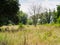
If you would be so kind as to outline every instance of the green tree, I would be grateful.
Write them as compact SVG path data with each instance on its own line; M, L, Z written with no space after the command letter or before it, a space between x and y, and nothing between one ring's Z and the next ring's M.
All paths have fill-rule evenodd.
M52 13L53 13L53 22L56 23L57 21L57 11L56 13L55 8Z
M27 22L27 16L28 18L27 14L22 11L19 11L18 13L19 23L26 24Z
M44 14L45 16L44 15L45 19L45 23L48 23L49 19L48 21L49 17L49 12L46 11Z
M60 5L57 5L57 18L59 18L60 14Z
M17 0L0 0L0 25L6 25L10 23L9 21L10 21L15 24L18 24L19 19L18 19L17 15L16 15L19 9L19 5Z
M57 23L59 23L60 25L60 17L57 19Z
M52 14L51 15L51 10L49 9L48 20L47 18L48 22L49 23L50 23L50 19Z
M33 23L32 19L28 19L27 22L28 25L32 25Z
M38 16L34 15L32 16L31 17L32 21L33 19L33 25L36 26L37 24L37 20L38 22L37 17Z
M48 23L48 12L47 11L42 13L39 15L40 22L39 20L40 25L41 24L45 24Z
M57 5L57 22L59 22L60 24L60 5Z
M50 9L49 8L49 13L47 10L39 15L40 22L41 24L45 24L48 23L48 25L51 21L51 19L52 13Z

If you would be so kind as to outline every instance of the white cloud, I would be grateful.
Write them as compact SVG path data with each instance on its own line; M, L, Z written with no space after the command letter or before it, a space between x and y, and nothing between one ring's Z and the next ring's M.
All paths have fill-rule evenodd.
M56 8L56 4L57 6L60 2L59 1L55 1L43 0L44 1L40 0L24 0L26 1L22 0L21 5L21 10L22 10L27 13L29 12L28 8L29 9L31 5L36 4L40 4L41 2L41 4L44 8L48 8L52 9ZM23 3L23 1L24 1L24 2Z
M51 2L47 1L49 2L42 2L43 7L52 9L56 8L56 4L57 6L60 2Z

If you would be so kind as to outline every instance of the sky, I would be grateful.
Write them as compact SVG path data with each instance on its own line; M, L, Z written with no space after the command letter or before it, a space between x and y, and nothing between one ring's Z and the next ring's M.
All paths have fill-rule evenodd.
M29 8L34 4L41 4L44 8L48 8L49 10L49 7L52 11L55 7L56 10L56 5L59 5L60 4L60 0L19 0L19 3L22 5L20 7L23 12L28 13L29 12Z

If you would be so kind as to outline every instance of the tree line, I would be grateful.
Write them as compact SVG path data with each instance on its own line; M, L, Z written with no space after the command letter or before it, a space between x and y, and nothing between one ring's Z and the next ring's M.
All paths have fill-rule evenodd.
M57 10L54 9L53 11L50 9L45 8L43 11L43 8L41 6L41 5L36 6L38 5L33 5L31 9L29 10L31 10L30 13L32 16L29 18L32 20L32 24L36 26L38 24L47 24L54 23L55 24L60 23L60 5L57 5Z
M5 25L11 24L16 25L20 23L24 24L35 25L36 26L38 24L46 24L47 23L48 24L53 23L57 24L55 23L60 23L60 5L57 5L57 11L54 9L52 12L49 8L49 10L45 9L43 11L43 8L41 6L41 5L36 6L38 5L33 5L29 11L30 11L30 15L33 15L28 18L28 14L24 13L23 11L19 10L19 6L21 6L21 4L17 3L20 1L18 0L0 0L0 26Z

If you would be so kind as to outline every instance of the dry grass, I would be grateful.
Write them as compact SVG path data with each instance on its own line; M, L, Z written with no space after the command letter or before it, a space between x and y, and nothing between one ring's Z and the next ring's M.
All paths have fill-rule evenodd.
M21 30L20 28L18 32L15 32L13 33L13 32L0 32L0 45L60 45L60 28L53 25L51 26L51 25L47 26L46 25L39 25L35 27L33 25L26 25L24 27L25 30ZM13 30L17 30L18 29L18 26L8 26L9 27L9 30L12 30L13 29ZM3 29L6 28L6 26L0 27L3 28ZM21 31L20 30L21 30Z

